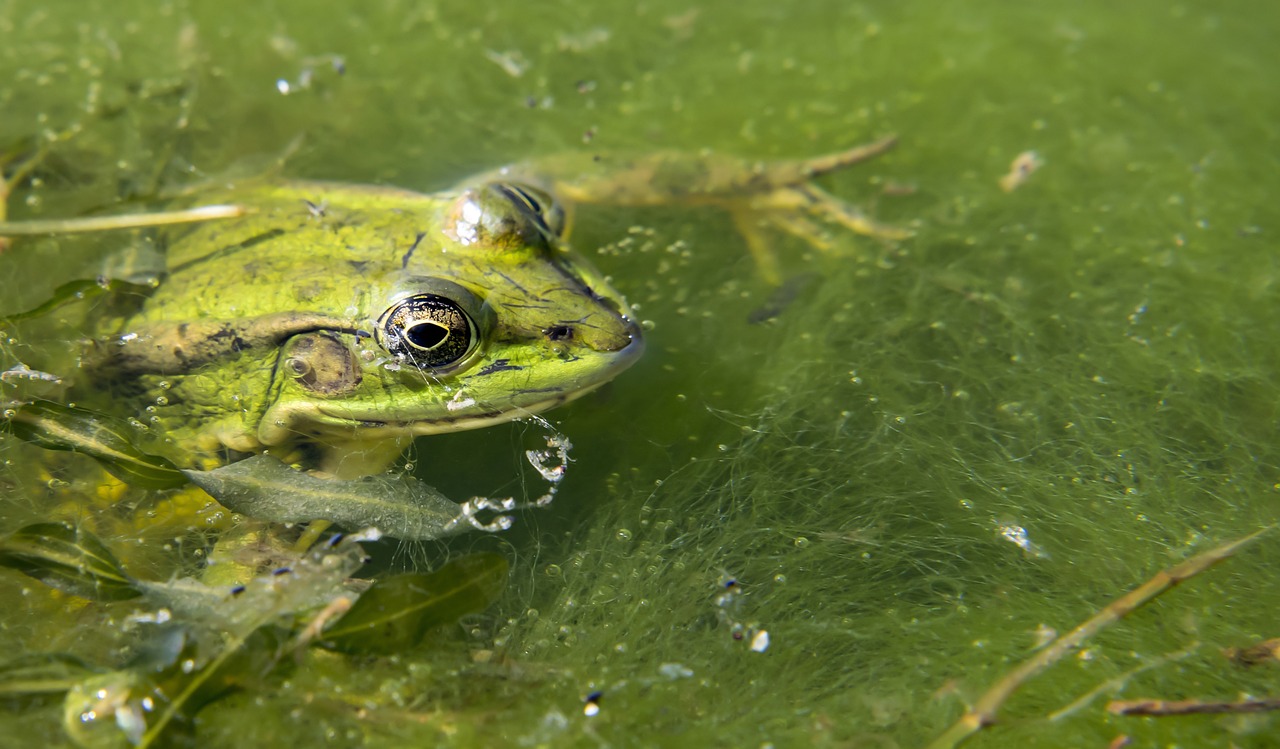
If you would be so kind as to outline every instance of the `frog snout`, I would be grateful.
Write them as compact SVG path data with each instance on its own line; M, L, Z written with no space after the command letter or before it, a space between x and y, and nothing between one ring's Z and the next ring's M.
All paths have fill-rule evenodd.
M543 328L541 332L543 337L550 342L563 345L567 344L584 346L594 351L605 353L621 352L633 346L638 350L642 343L642 339L639 326L627 317L611 317L604 325L594 324L590 318L574 322L560 322Z

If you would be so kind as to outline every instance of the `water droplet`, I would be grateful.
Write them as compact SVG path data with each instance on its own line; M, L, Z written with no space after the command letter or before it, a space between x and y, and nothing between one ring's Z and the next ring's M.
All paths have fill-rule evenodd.
M805 537L801 536L794 539L794 545L798 548L806 548L810 544L809 540Z
M618 540L625 542L631 540L633 536L632 532L629 529L623 528L622 529L618 529L616 535Z

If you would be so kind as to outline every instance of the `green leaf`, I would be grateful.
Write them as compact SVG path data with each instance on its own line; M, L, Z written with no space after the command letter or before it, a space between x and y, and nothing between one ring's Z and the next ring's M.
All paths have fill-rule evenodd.
M68 691L78 683L101 672L73 656L65 654L31 654L22 656L0 665L0 698L55 694Z
M104 601L128 600L142 594L112 553L93 535L64 523L42 523L26 526L0 541L0 565L20 571L62 591L93 600Z
M408 573L380 579L362 595L346 614L334 622L324 631L321 644L340 651L352 653L394 653L413 647L430 628L455 621L464 615L486 609L501 593L507 581L508 563L500 554L480 553L453 560L433 573Z
M111 474L126 483L146 489L172 488L187 483L187 478L167 459L142 452L129 439L123 426L106 416L84 409L64 405L49 401L40 401L19 406L9 420L14 435L46 449L81 452L96 460Z
M449 500L432 487L411 476L373 476L350 480L326 479L292 469L273 456L259 455L209 471L183 471L191 481L217 499L224 507L254 518L284 523L305 522L324 518L350 530L373 527L387 535L404 540L432 540L473 528L461 506Z
M148 286L117 279L80 279L65 283L55 289L50 298L35 308L22 312L0 317L0 324L16 322L42 316L65 305L78 301L85 300L107 293L125 293L130 292L148 296L153 290Z

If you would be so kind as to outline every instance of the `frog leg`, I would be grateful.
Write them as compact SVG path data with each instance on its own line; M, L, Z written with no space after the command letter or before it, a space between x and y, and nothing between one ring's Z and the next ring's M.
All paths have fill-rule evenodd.
M883 240L899 240L909 238L913 234L910 230L874 221L856 208L811 184L799 184L756 195L745 202L737 201L726 203L739 234L743 237L763 279L774 286L782 281L775 250L766 236L766 229L777 229L800 239L820 251L829 252L834 247L831 235L809 217L836 224L857 234Z
M856 234L883 240L900 240L913 236L910 230L874 221L859 209L814 185L811 180L821 175L847 168L885 153L896 145L896 137L890 136L874 142L810 159L781 161L756 166L751 170L753 179L740 182L745 189L741 195L726 194L715 200L730 212L765 280L776 285L782 280L773 248L763 235L765 228L774 228L794 236L821 251L830 251L833 246L831 235L809 217L843 227Z
M761 276L767 284L776 286L781 284L782 278L777 256L762 230L761 221L749 211L730 211L738 233L744 240Z
M845 150L807 159L777 161L766 165L762 168L762 175L767 183L775 188L798 186L808 182L814 178L829 173L841 170L882 155L897 145L897 136L891 135L870 143L858 145Z
M888 240L900 240L909 238L915 234L911 230L874 221L857 208L833 196L814 185L807 184L794 188L805 196L808 202L805 208L809 213L841 225L853 232L864 236Z

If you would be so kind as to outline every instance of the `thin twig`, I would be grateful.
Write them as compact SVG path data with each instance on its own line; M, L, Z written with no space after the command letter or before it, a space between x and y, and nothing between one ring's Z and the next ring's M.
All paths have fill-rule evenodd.
M1209 702L1197 700L1171 701L1154 699L1140 700L1119 700L1108 703L1107 712L1117 715L1159 716L1186 715L1190 714L1253 713L1280 709L1280 698L1264 698L1230 702Z
M242 217L249 211L243 206L231 204L202 206L192 209L70 219L28 220L13 222L0 222L0 236L64 234L142 228Z
M1272 528L1268 527L1241 538L1227 543L1191 558L1167 570L1159 572L1145 583L1114 600L1092 617L1013 669L988 689L967 712L929 745L927 749L951 749L982 729L995 723L998 711L1013 693L1023 684L1078 648L1091 637L1169 589L1233 555L1241 548Z
M1167 653L1149 662L1145 663L1100 684L1064 707L1052 713L1047 717L1051 721L1058 721L1073 714L1090 703L1104 692L1115 691L1123 687L1136 675L1171 662L1185 658L1195 652L1200 646L1200 642L1196 642L1185 649L1171 653Z

